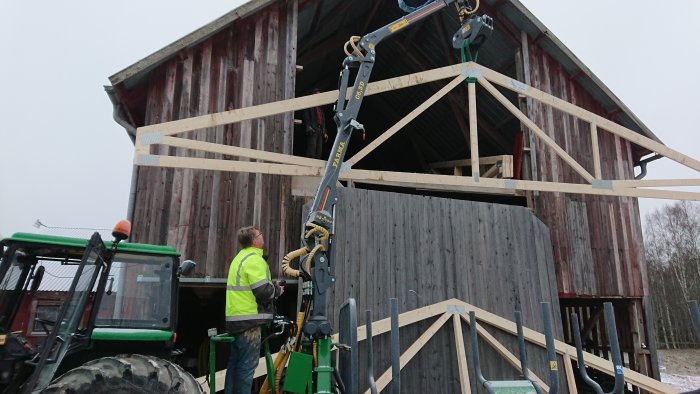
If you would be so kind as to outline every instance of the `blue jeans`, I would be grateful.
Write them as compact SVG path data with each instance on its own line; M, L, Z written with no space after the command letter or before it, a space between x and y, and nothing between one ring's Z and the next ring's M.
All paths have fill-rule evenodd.
M261 342L261 329L259 326L247 330L235 336L235 340L231 343L229 360L228 361L225 382L225 394L251 394L252 384L255 370L259 362Z

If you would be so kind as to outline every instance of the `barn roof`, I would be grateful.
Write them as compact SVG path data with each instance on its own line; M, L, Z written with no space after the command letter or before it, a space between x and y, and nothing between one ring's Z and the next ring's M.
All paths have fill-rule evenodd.
M514 75L513 53L520 45L520 31L524 31L541 48L560 64L565 71L602 106L607 115L621 125L659 142L659 138L579 59L518 0L482 0L480 9L495 18L495 31L479 55L479 62L501 73ZM343 30L350 30L363 35L404 15L394 2L351 2L340 0L299 0L297 60L305 69L297 79L297 92L307 93L313 87L334 89L343 54L340 48L347 37ZM386 41L400 40L399 45L381 43L383 53L378 52L378 60L372 80L376 80L456 63L458 59L445 54L444 42L459 26L457 20L446 12L441 12L439 17L432 17L399 38L392 38ZM276 0L251 0L221 17L111 76L110 80L114 86L120 85L127 90L143 83L151 71L184 49L192 47L224 29L236 20L243 19L276 2ZM485 116L491 125L500 126L515 119L490 96L478 96L486 106L479 116ZM405 106L405 101L426 100L425 92L408 91L386 98L382 105L388 110ZM421 119L428 125L438 125L450 116L448 106L435 107ZM441 138L442 144L432 148L448 154L454 146L455 138ZM319 75L326 75L326 80L318 81ZM383 59L398 59L389 62ZM309 81L312 75L317 80Z
M110 82L114 85L125 83L128 87L139 82L149 72L176 54L182 49L193 46L217 33L236 20L244 18L278 0L251 0L236 8L217 19L138 61L113 75L109 77Z

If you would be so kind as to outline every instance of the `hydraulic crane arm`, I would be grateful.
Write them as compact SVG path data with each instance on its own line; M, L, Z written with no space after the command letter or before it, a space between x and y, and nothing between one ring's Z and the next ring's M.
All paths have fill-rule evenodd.
M476 7L472 7L467 0L438 0L428 2L400 19L362 37L352 37L345 45L346 57L343 62L339 78L339 94L334 117L337 128L337 134L319 186L315 194L302 239L304 246L283 256L282 269L286 276L300 277L304 280L301 307L297 317L297 328L301 328L306 338L313 342L316 375L315 392L330 393L332 376L334 369L331 362L331 324L327 316L327 292L335 280L332 261L333 231L337 192L336 187L352 132L364 128L356 121L376 58L376 47L381 41L455 3L462 25L452 39L454 47L476 50L493 31L493 20L487 16L475 16L480 0L476 0ZM358 69L349 97L347 92L351 69ZM300 341L289 342L297 352L300 348ZM298 268L292 268L292 261L299 259ZM285 363L288 352L279 361L280 365ZM398 1L402 9L406 9L403 0Z
M329 242L334 222L334 209L337 199L337 183L352 132L364 128L356 119L361 106L376 58L376 47L380 42L410 26L455 3L462 25L453 38L453 46L458 48L466 44L475 51L493 31L493 20L487 16L475 16L478 6L472 7L467 0L438 0L426 4L401 18L362 37L352 37L345 45L346 57L343 62L340 74L339 98L336 105L334 118L337 128L337 134L319 186L316 192L306 224L306 229L303 239L305 247L288 255L309 253L297 273L313 281L313 307L311 313L304 326L304 333L312 337L329 336L332 328L326 315L326 291L334 282L332 259ZM346 100L351 69L358 69L349 98ZM285 255L285 264L290 263ZM398 4L405 6L401 0Z
M476 8L472 9L465 0L441 0L432 2L389 24L361 37L352 37L345 45L346 57L343 62L340 77L339 97L336 105L334 118L337 128L337 134L320 184L314 198L308 221L330 230L333 222L330 208L336 201L336 185L352 132L364 128L356 120L376 58L376 46L387 38L447 7L453 3L457 3L460 15L468 16L459 30L453 37L453 46L458 49L465 40L473 50L478 48L493 30L493 20L487 16L474 16ZM346 102L348 83L351 69L358 69L350 97Z

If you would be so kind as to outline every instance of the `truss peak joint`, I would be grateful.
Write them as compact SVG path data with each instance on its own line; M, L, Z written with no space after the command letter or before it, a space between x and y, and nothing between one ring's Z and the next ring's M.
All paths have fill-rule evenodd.
M472 81L476 82L479 78L481 78L483 74L481 69L475 67L470 65L465 65L461 70L461 77L465 78L469 83L473 83Z
M157 166L159 162L159 156L155 155L146 154L137 155L137 156L135 161L137 165L146 166Z
M139 138L139 140L142 145L146 145L159 144L162 142L162 134L158 132L149 132L142 134Z
M596 189L607 189L612 190L613 188L613 181L611 180L603 180L593 179L591 182L592 187Z
M466 314L466 308L462 305L450 304L446 306L446 313L452 315L462 315Z

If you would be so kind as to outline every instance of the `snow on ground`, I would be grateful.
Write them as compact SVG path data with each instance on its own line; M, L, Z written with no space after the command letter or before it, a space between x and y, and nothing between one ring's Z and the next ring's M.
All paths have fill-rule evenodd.
M661 372L661 381L670 385L677 388L682 391L687 391L694 390L700 388L700 376L691 376L675 374L668 374Z

